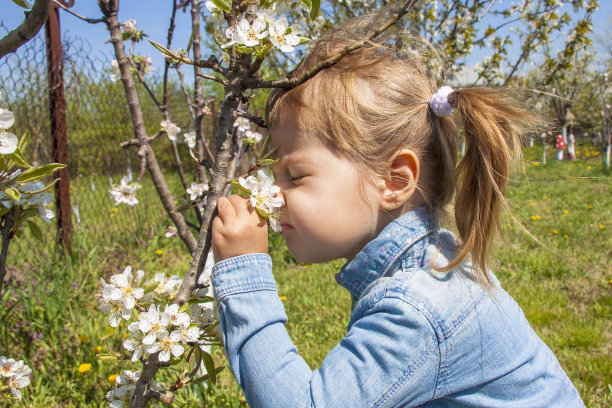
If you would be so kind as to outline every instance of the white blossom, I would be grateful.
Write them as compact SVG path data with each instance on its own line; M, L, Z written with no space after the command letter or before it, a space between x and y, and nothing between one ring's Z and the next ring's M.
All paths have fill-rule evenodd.
M259 169L256 176L251 175L246 178L239 178L239 185L251 192L250 200L251 204L258 212L262 217L270 219L270 225L275 232L280 232L281 228L279 220L280 214L280 209L284 204L284 199L279 194L281 189L274 184L273 176L269 175L264 171Z
M177 135L180 131L181 129L174 123L168 120L162 120L164 121L160 122L161 130L167 133L169 139L173 141L176 141Z
M237 131L242 133L245 132L251 128L251 123L248 118L240 117L234 121L234 125L233 126L237 128Z
M190 195L190 200L194 201L195 200L202 196L202 195L208 191L208 185L205 183L200 183L192 182L190 186L186 189L186 193Z
M20 389L25 387L30 384L30 376L32 371L28 366L24 364L23 360L16 361L11 358L7 358L4 356L0 356L0 388L8 387L9 390L12 397L21 400L21 394Z
M179 312L179 305L175 304L170 304L172 305L167 305L164 311L164 314L168 315L169 318L172 325L182 327L180 328L188 327L191 321L191 320L188 314L184 312Z
M0 109L0 154L9 154L13 153L16 149L18 144L18 140L17 136L12 133L8 132L6 129L10 128L14 123L14 115L11 111L1 108Z
M245 137L244 141L249 144L253 145L260 142L262 138L263 137L261 133L255 131L247 130L245 133Z
M266 38L268 34L266 30L266 21L260 18L256 18L251 25L244 16L241 16L236 26L228 28L226 31L226 37L232 40L228 43L223 45L223 48L228 47L234 44L239 44L251 47L258 45L262 39Z
M121 181L121 185L112 187L109 191L111 198L115 201L115 205L122 203L131 206L138 204L138 200L135 196L135 194L141 187L139 183L130 183L128 176L124 176Z
M191 149L195 148L196 144L196 132L194 131L189 131L191 132L184 133L184 137L185 141L190 149Z
M293 30L297 30L298 26L292 26L289 34L289 30L288 23L285 17L282 17L277 20L270 23L269 30L270 40L272 44L284 52L292 52L299 43L300 39Z
M128 370L124 370L123 374L122 374L117 377L115 387L106 394L106 397L110 403L110 408L121 408L130 406L130 401L136 386L136 382L140 375L140 372L132 372Z
M169 361L171 355L175 357L180 357L184 352L184 347L180 343L183 337L181 330L176 330L169 334L165 331L159 334L159 354L158 358L160 362L165 362Z
M131 316L131 310L136 306L136 301L142 298L144 294L144 289L139 286L144 275L142 270L137 271L136 275L132 275L131 266L127 266L123 273L112 275L108 284L101 277L102 291L102 303L98 309L104 312L110 313L109 324L115 328L123 317L127 321Z
M119 67L118 61L115 59L111 61L111 68L110 79L113 83L114 82L118 81L121 77L121 73Z

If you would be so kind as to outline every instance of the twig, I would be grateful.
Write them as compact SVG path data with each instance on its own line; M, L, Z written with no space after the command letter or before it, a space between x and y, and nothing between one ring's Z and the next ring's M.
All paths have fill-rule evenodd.
M92 24L102 23L105 22L104 18L94 19L83 16L73 11L56 0L53 0L53 3L57 6L61 8L70 14L82 20Z
M13 214L11 210L10 212L3 216L4 223L1 228L0 233L2 237L2 248L0 254L0 296L2 293L2 287L4 279L6 272L6 263L8 252L8 248L10 244L11 238L11 231L14 225Z
M215 82L219 83L225 86L226 84L227 86L227 81L217 77L210 75L200 73L196 73L196 75L204 79L211 80Z
M257 116L245 111L237 111L234 113L235 117L241 117L245 118L254 123L258 126L262 128L267 128L267 124L265 123L264 119L258 116Z
M344 57L354 51L362 47L369 42L370 42L393 25L414 6L417 0L409 0L384 24L380 27L372 32L369 36L346 47L337 54L323 61L311 69L299 76L294 78L288 78L280 80L264 80L259 77L250 77L245 79L242 83L244 87L249 89L266 88L285 88L289 89L294 88L300 85L316 75L319 72L334 65Z

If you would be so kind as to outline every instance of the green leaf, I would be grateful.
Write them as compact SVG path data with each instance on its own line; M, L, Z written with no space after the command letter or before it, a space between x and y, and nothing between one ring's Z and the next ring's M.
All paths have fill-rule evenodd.
M203 350L201 350L202 352L202 357L207 373L210 378L211 383L215 384L216 382L216 373L214 365L214 362L210 354Z
M28 220L27 223L32 234L36 239L42 243L44 242L42 232L37 224L30 220Z
M20 195L21 193L16 189L12 187L8 187L3 190L4 194L10 198L15 201L17 201L20 199Z
M21 183L25 183L33 181L39 180L55 172L56 171L66 167L66 165L58 163L53 163L45 165L38 167L32 167L26 170L18 176L17 181Z
M264 159L260 161L258 161L258 164L260 167L264 167L272 165L278 162L280 160L277 158L267 158L269 159Z
M147 294L153 291L159 286L160 282L158 281L157 281L153 283L146 287L145 286L144 293Z
M31 166L23 155L21 151L17 150L14 151L14 152L8 155L11 160L21 167L23 167L30 168Z
M214 4L220 9L226 12L230 12L231 10L231 9L228 3L224 0L212 0L213 4Z
M38 194L44 192L48 190L61 179L58 178L45 187L39 190L29 191L24 191L24 193L29 194Z
M160 44L155 42L156 41L149 40L150 43L156 48L164 54L169 56L172 58L182 62L186 64L193 65L193 61L186 57L174 53L165 47Z
M6 162L5 155L0 154L0 171L1 171L5 168Z
M96 354L96 357L101 360L105 361L112 360L118 360L118 357L110 354Z
M23 153L25 148L29 142L30 134L29 132L26 132L19 141L17 146L17 150L21 151Z
M102 337L101 336L101 340L104 340L112 336L116 329L108 325Z
M196 21L196 24L194 24L192 31L186 51L188 55L189 53L193 43L193 40L196 34L199 29L199 21Z
M232 187L235 188L235 192L239 194L245 195L248 197L250 197L251 193L248 189L244 188L238 181L239 180L233 180L231 183Z
M268 150L271 139L271 134L268 134L265 139L258 158L260 160L266 157L266 151Z
M1 217L7 214L10 210L10 208L5 207L2 205L0 205L0 217Z
M23 8L28 9L32 9L24 2L26 1L20 0L13 0L14 3Z
M187 309L189 305L189 303L187 303L183 304L178 310L178 313L184 313Z
M310 9L310 20L313 21L315 20L318 14L320 6L320 0L312 0L312 5Z

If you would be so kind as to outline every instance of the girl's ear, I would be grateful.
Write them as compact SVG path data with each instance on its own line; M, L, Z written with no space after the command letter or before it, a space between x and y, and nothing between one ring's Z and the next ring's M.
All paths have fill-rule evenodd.
M418 157L414 151L407 149L402 149L395 157L390 165L388 176L384 180L384 188L381 200L381 208L388 211L396 210L404 205L413 195L417 187L420 171L420 165Z

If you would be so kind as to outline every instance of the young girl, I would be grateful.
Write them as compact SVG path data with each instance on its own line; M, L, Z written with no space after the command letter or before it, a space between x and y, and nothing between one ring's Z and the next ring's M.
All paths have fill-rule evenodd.
M414 53L403 54L379 44L368 44L294 89L273 94L268 103L267 118L272 137L271 147L280 146L274 173L286 204L281 210L282 233L294 258L307 262L322 262L345 257L347 261L335 278L352 295L352 312L345 338L327 355L320 368L313 371L299 355L284 326L287 320L274 279L268 249L266 224L243 197L234 196L218 200L218 215L213 224L213 245L216 261L213 282L227 356L232 370L251 407L462 407L583 407L579 395L549 348L536 336L519 307L487 268L492 239L498 230L498 219L511 166L520 156L520 133L535 120L527 111L521 109L499 89L477 88L454 90L438 86ZM295 74L308 70L351 43L345 30L338 30L319 41ZM462 121L467 145L466 154L456 168L457 132L451 110L456 108ZM438 220L453 197L458 239L450 232L440 228Z

